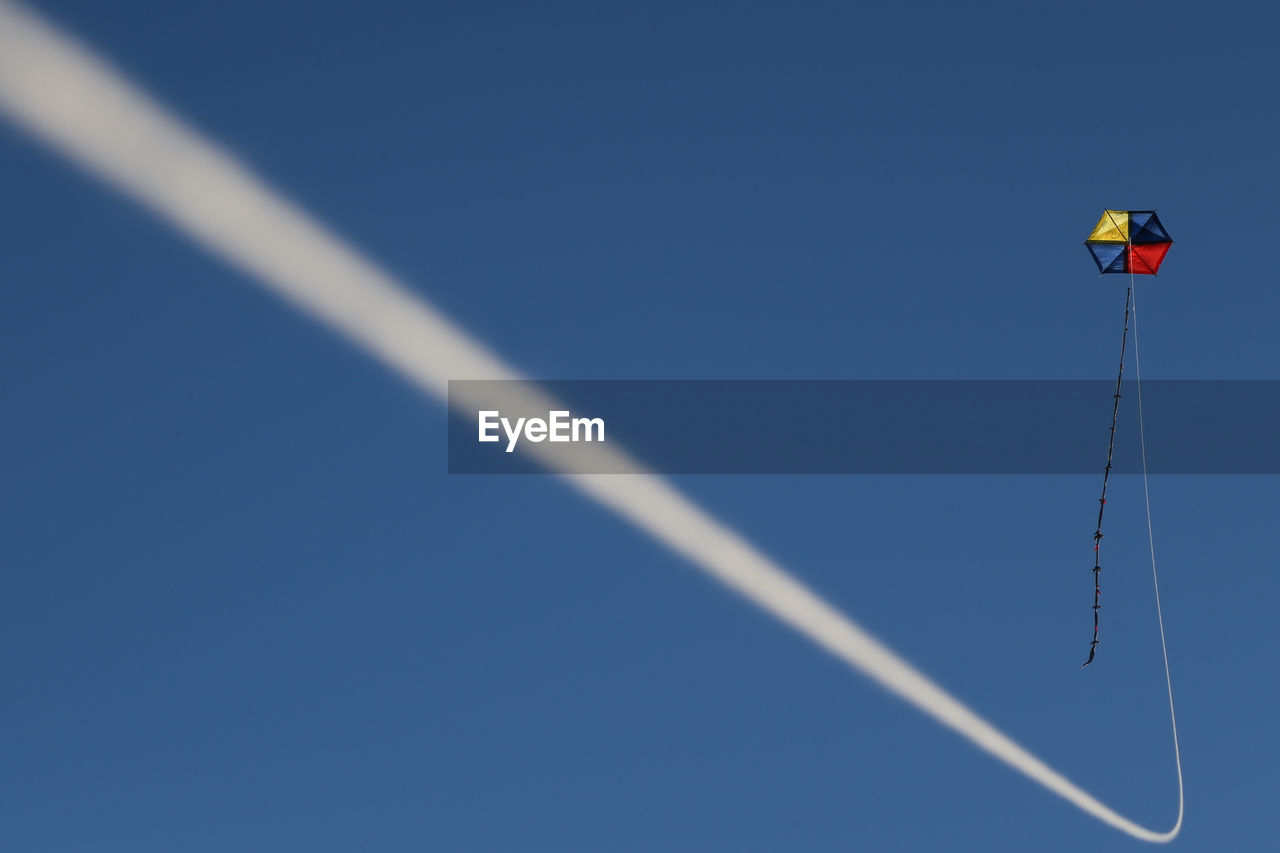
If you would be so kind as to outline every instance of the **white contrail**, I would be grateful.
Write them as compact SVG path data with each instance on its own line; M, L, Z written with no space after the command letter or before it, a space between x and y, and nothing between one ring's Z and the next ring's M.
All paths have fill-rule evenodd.
M445 402L448 379L519 379L517 371L372 262L170 113L103 60L22 6L0 0L0 112L85 170L147 208L172 227L332 329L428 393ZM1180 832L1183 816L1180 765L1178 817L1172 829L1152 831L1117 813L1027 751L798 581L734 531L714 519L664 480L617 451L601 449L615 470L632 470L634 474L584 476L542 459L577 488L924 713L1094 817L1142 841L1169 842ZM531 404L548 411L548 402L532 393Z

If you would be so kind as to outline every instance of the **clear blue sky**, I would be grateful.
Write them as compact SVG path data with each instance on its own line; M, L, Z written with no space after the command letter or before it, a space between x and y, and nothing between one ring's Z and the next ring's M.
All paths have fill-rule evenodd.
M550 477L448 477L443 408L0 122L0 540L2 544L0 844L21 851L849 851L1111 851L1137 847L904 707ZM1081 244L1103 207L1157 208L1176 242L1158 280L1141 286L1143 375L1164 378L1276 378L1278 293L1272 282L1277 13L1261 4L630 4L182 3L56 1L36 7L102 51L197 126L533 376L552 378L1102 378L1113 374L1124 281L1099 277ZM687 477L681 487L1050 763L1137 821L1167 828L1177 802L1138 478L1116 479L1108 512L1104 638L1096 666L1080 671L1090 631L1092 525L1099 477ZM1155 477L1152 495L1187 779L1186 850L1268 850L1277 835L1276 477ZM1109 410L1099 407L1100 465Z

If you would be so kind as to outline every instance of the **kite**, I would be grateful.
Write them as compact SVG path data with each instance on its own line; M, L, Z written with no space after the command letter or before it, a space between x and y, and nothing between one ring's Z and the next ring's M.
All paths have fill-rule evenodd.
M1085 244L1091 253L1101 274L1121 273L1149 275L1156 275L1159 267L1172 244L1172 240L1164 229L1154 210L1135 211L1105 210Z
M1094 660L1099 638L1100 580L1100 544L1102 537L1102 522L1106 504L1108 480L1112 465L1125 356L1134 286L1134 275L1155 275L1173 243L1154 210L1130 211L1106 209L1085 244L1097 264L1100 274L1126 273L1130 275L1130 282L1127 288L1119 368L1113 399L1113 413L1096 530L1094 534L1094 575L1093 634L1085 667Z

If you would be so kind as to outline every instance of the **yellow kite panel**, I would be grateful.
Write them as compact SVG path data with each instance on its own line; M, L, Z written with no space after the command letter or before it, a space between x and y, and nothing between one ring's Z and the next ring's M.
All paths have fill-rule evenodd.
M1129 216L1127 211L1113 210L1107 209L1103 214L1095 228L1087 240L1091 242L1112 242L1127 243L1129 239Z

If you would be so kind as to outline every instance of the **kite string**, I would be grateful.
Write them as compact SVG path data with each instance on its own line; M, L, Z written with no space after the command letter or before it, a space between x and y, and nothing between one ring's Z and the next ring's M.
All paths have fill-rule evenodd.
M1126 294L1124 325L1117 380L1113 398L1113 418L1111 427L1098 516L1094 539L1095 564L1093 570L1095 585L1095 596L1093 606L1093 634L1088 657L1083 666L1088 666L1094 659L1098 643L1100 599L1100 542L1103 537L1102 524L1105 510L1108 482L1113 463L1113 456L1123 373L1132 299L1134 289L1131 269L1131 282Z
M1131 273L1132 304L1134 339L1134 368L1138 415L1142 471L1149 549L1154 590L1170 714L1179 797L1177 822L1171 831L1175 836L1182 826L1184 811L1184 789L1180 750L1165 630L1163 619L1153 533L1144 428L1136 293Z

